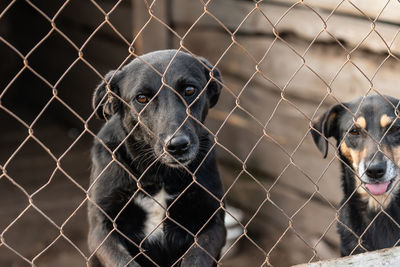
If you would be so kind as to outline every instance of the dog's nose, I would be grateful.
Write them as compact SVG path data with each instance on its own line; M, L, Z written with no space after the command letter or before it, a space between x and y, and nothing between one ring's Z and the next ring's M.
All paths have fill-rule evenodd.
M375 179L379 179L383 177L385 175L386 171L386 162L384 161L380 161L382 162L372 163L367 167L366 174L370 177Z
M183 135L179 135L172 138L167 144L166 148L169 153L175 155L179 155L184 153L188 150L190 142L189 138L187 136Z

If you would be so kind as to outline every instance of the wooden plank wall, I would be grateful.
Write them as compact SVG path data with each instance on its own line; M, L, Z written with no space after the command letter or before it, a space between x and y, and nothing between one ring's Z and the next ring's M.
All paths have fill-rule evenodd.
M175 29L182 38L175 38L175 48L181 43L185 49L207 58L221 70L226 85L219 103L210 114L209 126L218 134L218 140L223 146L219 150L222 173L228 190L227 202L246 210L248 217L248 230L271 258L273 264L296 264L312 260L333 258L339 256L336 228L336 208L341 198L339 163L335 156L333 139L328 157L324 160L314 145L309 132L309 123L313 117L339 101L347 101L364 94L377 92L399 97L398 85L399 62L396 58L400 52L398 39L400 6L392 1L381 13L385 3L378 4L372 1L352 1L358 8L345 1L339 6L340 1L295 1L283 0L262 2L257 5L252 1L212 1L205 7L198 1L173 0L173 22ZM259 258L252 256L261 262L266 258L260 254ZM269 196L271 201L263 204L263 200ZM241 174L245 168L251 175ZM275 37L278 32L281 39ZM235 184L230 186L237 177Z

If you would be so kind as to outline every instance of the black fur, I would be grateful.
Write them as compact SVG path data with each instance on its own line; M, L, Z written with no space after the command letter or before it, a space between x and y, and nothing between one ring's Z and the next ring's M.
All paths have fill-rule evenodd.
M134 60L120 70L110 72L96 90L93 99L93 105L99 117L108 120L99 133L92 150L92 164L91 187L89 192L90 200L88 208L90 230L88 241L91 252L95 252L92 259L92 265L117 266L139 266L170 266L176 262L182 266L213 266L225 241L224 213L220 201L223 195L223 189L217 169L213 140L202 124L209 108L215 105L221 90L221 77L219 71L215 68L210 78L211 65L204 58L199 60L186 53L173 50L164 50L147 54ZM144 226L148 215L146 210L135 202L135 199L156 195L162 189L171 196L166 202L168 209L168 217L162 222L163 236L154 240L145 239ZM175 136L184 136L190 145L175 155L165 152L167 146ZM139 95L147 97L149 101L143 104L137 101ZM195 94L190 96L185 95L187 89L195 88ZM194 234L200 247L193 246ZM163 85L161 76L165 71L164 80L168 86ZM186 119L188 110L192 117ZM168 85L177 91L171 90Z
M312 133L314 141L322 153L326 157L328 149L328 137L334 137L337 141L338 151L341 159L342 177L342 184L344 195L340 205L341 209L339 216L338 230L341 241L340 247L342 256L385 248L393 247L400 240L400 228L395 224L400 224L400 205L398 172L391 188L386 190L392 199L387 206L381 206L377 209L371 209L368 205L368 200L375 201L372 194L366 189L364 179L371 179L370 177L362 178L363 174L355 175L356 171L349 157L339 148L342 141L351 149L358 151L366 150L364 159L367 165L383 159L389 160L396 164L395 160L382 152L385 146L389 152L400 145L400 133L399 129L400 121L395 119L393 123L384 128L380 127L380 118L384 113L396 118L395 111L398 107L400 100L386 96L372 95L365 98L360 107L361 97L351 102L338 104L316 119L313 123ZM367 128L363 130L355 129L354 120L360 116L365 117ZM357 181L361 181L366 193L363 198L360 192L356 191ZM380 211L384 210L389 216ZM354 129L353 134L349 133ZM359 246L359 239L362 245ZM380 142L379 146L376 142Z

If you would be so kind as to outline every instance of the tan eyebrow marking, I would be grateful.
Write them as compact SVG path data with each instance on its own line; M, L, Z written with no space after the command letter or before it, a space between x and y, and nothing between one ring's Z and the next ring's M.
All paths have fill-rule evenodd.
M353 163L353 159L352 159L350 150L348 146L347 146L345 142L341 142L343 143L340 146L340 150L345 157L351 162L349 163Z
M361 116L357 118L355 122L357 126L363 129L366 129L367 124L365 118L362 116Z
M393 119L388 116L388 115L385 114L381 116L380 121L380 125L383 129L384 128L391 124L393 120Z

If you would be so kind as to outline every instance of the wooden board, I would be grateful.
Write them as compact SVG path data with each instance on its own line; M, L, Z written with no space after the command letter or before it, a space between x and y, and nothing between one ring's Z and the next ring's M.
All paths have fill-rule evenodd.
M293 34L309 42L315 39L319 42L326 42L330 43L340 41L349 47L349 50L359 46L376 52L386 52L393 39L397 40L397 34L399 30L399 26L388 23L377 21L375 27L375 32L371 30L371 21L367 19L363 19L338 12L330 16L330 11L316 7L313 9L300 4L292 7L274 2L263 2L256 8L255 2L234 0L224 2L223 8L218 1L211 2L207 7L207 12L204 12L204 7L199 1L193 1L175 0L173 10L175 23L189 26L196 22L196 27L213 27L224 30L220 23L224 25L233 32L236 31L240 34L255 34L274 35L273 28L274 26L281 36L289 34ZM391 47L391 51L396 54L400 54L400 43L395 41ZM325 2L323 1L312 1L311 6L317 2ZM393 13L399 14L398 10ZM202 16L198 22L195 21ZM391 10L389 7L384 10Z
M335 11L335 13L339 13L346 14L362 18L368 19L367 16L374 21L377 17L381 21L385 21L395 23L400 23L400 6L398 2L394 1L385 1L363 0L342 1L334 0L326 0L322 1L316 0L307 0L303 2L315 9L323 9L329 12ZM271 2L276 2L281 3L287 5L292 5L299 2L294 0L274 0Z
M155 50L166 49L168 45L168 39L169 33L168 28L163 24L168 24L167 15L167 1L158 1L148 2L140 0L131 0L133 8L133 18L135 46L135 53L139 55L150 52ZM150 8L152 16L148 13Z
M400 259L400 247L384 249L372 252L364 253L352 256L337 259L306 264L296 265L296 267L324 267L347 266L361 266L365 267L388 266L398 266Z
M256 179L263 180L277 181L279 186L293 189L306 198L311 196L316 190L315 184L318 185L318 194L313 197L327 205L335 205L340 200L341 196L339 162L335 157L332 145L328 159L323 159L321 154L315 146L309 133L309 120L285 102L281 103L276 107L281 97L264 87L256 85L252 85L247 88L243 98L240 98L241 107L254 116L252 118L237 108L228 118L229 113L235 108L235 98L230 95L225 88L215 109L210 110L207 126L216 133L220 144L218 154L220 158L235 165L246 166ZM227 75L224 80L228 87L239 89L241 81ZM315 106L311 103L298 100L297 104L308 113L314 112ZM292 215L301 204L291 207L287 206L287 212ZM265 134L259 122L265 123L269 116L273 117L266 126ZM323 199L322 194L329 202ZM227 118L226 123L222 123Z
M236 40L237 44L233 44L230 35L219 31L199 29L190 33L184 41L185 47L191 51L210 59L213 63L218 62L218 66L224 74L228 73L243 79L243 86L248 80L273 90L279 94L283 93L286 97L300 98L318 104L327 94L330 87L332 95L340 101L348 101L354 98L367 93L372 88L372 93L376 91L399 98L398 83L398 74L400 70L400 62L392 58L387 59L382 55L370 53L363 51L356 51L348 62L347 55L342 48L334 44L314 44L308 51L304 57L305 66L300 56L308 46L308 42L297 38L287 39L290 46L273 38L264 36L238 36ZM327 100L328 105L338 102L332 98ZM178 32L185 32L187 28L181 28ZM257 74L257 67L260 71Z

